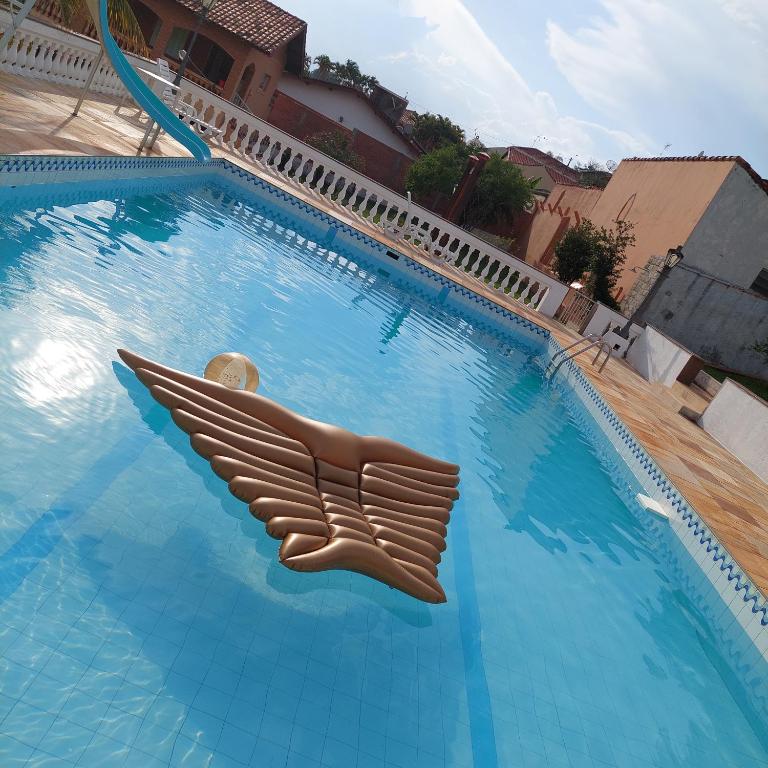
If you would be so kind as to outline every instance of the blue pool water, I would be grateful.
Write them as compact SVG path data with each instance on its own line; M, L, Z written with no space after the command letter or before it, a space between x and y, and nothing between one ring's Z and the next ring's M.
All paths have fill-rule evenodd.
M639 489L604 454L576 404L542 384L543 339L509 326L506 332L422 284L408 282L387 258L322 244L328 235L220 182L192 180L175 186L89 188L4 194L0 208L0 766L154 766L392 768L531 766L590 768L768 766L768 730L755 703L766 691L746 688L734 661L678 581L686 564L672 567L670 534L641 516L630 501ZM382 434L462 466L462 480L439 577L449 602L429 606L355 573L300 574L279 566L274 542L189 446L187 438L115 359L121 345L183 370L198 372L218 351L237 350L257 361L264 394L302 413L367 434Z

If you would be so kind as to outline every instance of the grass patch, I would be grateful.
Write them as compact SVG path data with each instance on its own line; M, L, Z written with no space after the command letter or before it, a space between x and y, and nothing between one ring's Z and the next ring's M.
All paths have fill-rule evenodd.
M764 400L768 401L768 382L750 376L734 373L727 372L710 366L704 366L704 371L717 380L721 382L727 377L737 382Z

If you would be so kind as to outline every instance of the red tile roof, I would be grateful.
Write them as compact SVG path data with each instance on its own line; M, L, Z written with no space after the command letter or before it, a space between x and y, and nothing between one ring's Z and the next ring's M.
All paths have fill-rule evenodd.
M579 172L571 168L556 158L538 149L531 147L509 146L507 150L506 159L515 165L532 166L544 166L552 179L556 183L566 185L579 185L580 181Z
M546 165L546 169L552 179L556 184L565 185L573 185L577 186L580 185L580 177L578 172L572 171L566 175L552 165Z
M208 21L218 25L235 35L245 40L266 53L271 54L306 30L306 22L285 11L267 0L219 0L208 15ZM176 0L182 5L197 13L201 7L200 0Z
M687 161L714 162L734 162L744 169L758 186L768 193L768 180L761 177L743 157L739 156L710 156L700 155L698 156L654 157L634 157L625 159L623 162L665 162L674 161L678 162Z

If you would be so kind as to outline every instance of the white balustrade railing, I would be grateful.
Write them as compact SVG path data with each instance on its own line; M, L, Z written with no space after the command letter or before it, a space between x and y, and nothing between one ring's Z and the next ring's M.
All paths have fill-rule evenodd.
M59 84L80 87L85 85L90 71L99 58L99 44L91 39L32 20L28 18L22 24L4 50L0 50L0 71ZM91 86L92 91L120 97L125 94L125 89L106 58L102 58ZM10 14L0 9L0 31L10 27Z
M271 175L313 197L321 197L369 226L378 228L466 276L472 277L488 290L528 306L547 316L554 316L568 290L567 286L428 210L409 202L401 195L327 156L276 127L185 79L178 98L196 109L198 120L185 118L210 143L232 153L264 174ZM28 19L0 57L0 71L78 87L83 86L98 55L98 44L90 39ZM126 91L105 58L91 87L95 91L122 97ZM127 54L133 64L150 70L157 65L142 58ZM200 120L221 130L216 132L206 131ZM5 21L0 11L0 29Z

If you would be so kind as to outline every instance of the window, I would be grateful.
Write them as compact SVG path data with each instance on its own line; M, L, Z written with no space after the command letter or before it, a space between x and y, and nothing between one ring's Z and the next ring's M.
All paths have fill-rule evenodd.
M270 74L265 74L262 78L259 85L259 91L265 92L272 78Z
M751 286L751 290L764 296L768 297L768 268L763 268L754 281Z
M129 3L139 24L142 33L149 47L153 48L155 44L162 25L161 20L157 14L149 8L140 0L129 0Z
M179 51L185 47L187 39L189 35L189 30L182 28L174 27L166 46L165 53L168 56L175 59L179 59Z

